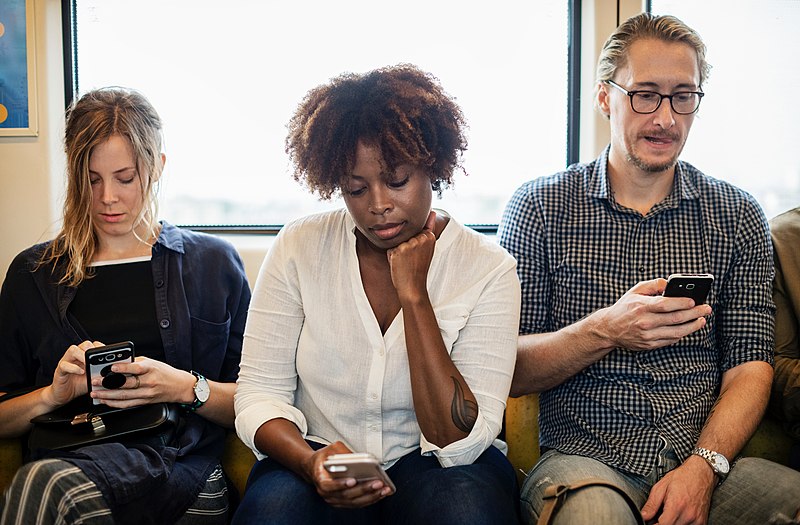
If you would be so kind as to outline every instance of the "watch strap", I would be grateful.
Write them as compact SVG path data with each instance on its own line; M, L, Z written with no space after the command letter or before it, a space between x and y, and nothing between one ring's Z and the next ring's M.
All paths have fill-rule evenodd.
M700 447L695 447L690 454L696 455L704 459L712 469L715 475L717 475L721 480L725 479L728 473L720 470L717 466L715 460L715 456L719 456L725 459L725 461L729 463L723 454L714 451Z
M201 381L206 381L205 377L201 374L193 370L189 372L196 377L196 381L193 390L195 397L194 401L190 404L181 404L181 407L192 412L196 411L198 409L204 405L204 401L201 401L197 396L196 392L196 388L197 384Z

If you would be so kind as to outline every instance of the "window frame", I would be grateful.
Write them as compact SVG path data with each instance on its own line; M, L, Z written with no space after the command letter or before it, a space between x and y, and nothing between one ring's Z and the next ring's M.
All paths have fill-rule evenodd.
M581 111L580 104L581 82L581 64L582 0L567 0L567 26L568 30L567 69L567 138L565 168L579 161L580 143L580 129ZM61 6L65 110L69 107L79 92L78 69L77 0L61 0ZM276 235L284 224L239 225L235 224L201 225L181 224L180 227L207 233L246 235ZM497 233L498 224L485 224L467 223L466 226L485 234L493 235ZM648 12L650 7L650 0L646 1Z

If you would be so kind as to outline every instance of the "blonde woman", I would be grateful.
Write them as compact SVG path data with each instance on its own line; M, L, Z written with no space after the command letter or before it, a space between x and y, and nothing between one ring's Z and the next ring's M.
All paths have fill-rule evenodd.
M233 426L233 396L250 293L241 260L231 245L214 237L186 231L156 219L156 190L163 166L161 120L152 105L139 92L121 88L105 88L86 93L68 110L66 118L67 190L61 231L54 240L25 249L11 264L0 294L0 393L11 393L0 405L0 437L23 436L31 429L31 419L87 394L84 352L103 343L133 340L137 357L136 362L114 364L114 370L127 376L120 389L92 391L92 398L114 408L158 402L180 403L184 408L183 422L174 441L167 446L113 443L83 447L72 452L32 451L32 461L21 467L4 498L1 523L34 520L38 523L225 523L227 508L226 484L219 463L226 427Z

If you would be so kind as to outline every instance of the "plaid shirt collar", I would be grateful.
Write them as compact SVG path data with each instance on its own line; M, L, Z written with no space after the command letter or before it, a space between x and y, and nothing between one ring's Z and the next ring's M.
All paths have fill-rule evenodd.
M687 170L682 161L678 161L675 166L675 175L673 183L673 189L669 196L655 207L654 211L679 207L680 200L690 200L700 198L700 192L697 186L687 174ZM610 152L610 143L595 162L593 167L588 174L587 196L594 198L607 200L612 204L616 204L613 193L608 180L608 159ZM681 195L677 199L675 195Z

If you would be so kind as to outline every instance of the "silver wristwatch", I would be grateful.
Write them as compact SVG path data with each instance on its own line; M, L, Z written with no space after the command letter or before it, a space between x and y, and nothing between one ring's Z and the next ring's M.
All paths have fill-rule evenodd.
M182 404L183 407L188 410L193 412L202 406L203 406L210 396L210 390L208 382L203 375L195 371L189 371L195 376L196 380L193 390L195 395L194 403L188 404Z
M696 447L692 450L692 454L699 456L705 460L711 467L714 472L720 479L720 481L724 480L730 471L730 466L726 457L718 452L699 447Z

